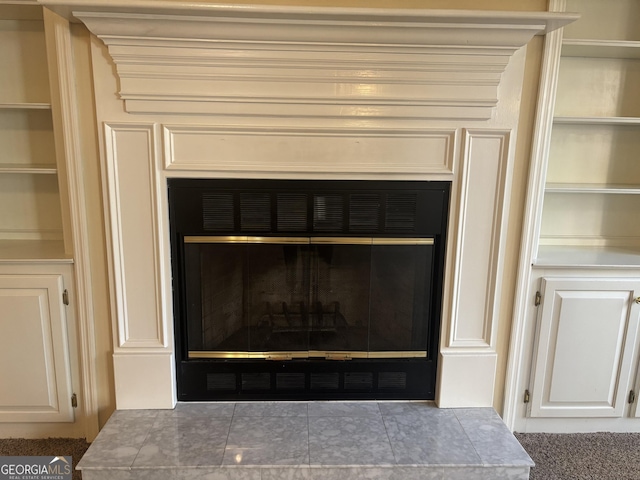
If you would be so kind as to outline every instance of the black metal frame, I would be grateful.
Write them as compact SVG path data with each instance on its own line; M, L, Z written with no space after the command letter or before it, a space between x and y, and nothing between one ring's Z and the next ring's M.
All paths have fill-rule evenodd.
M168 179L173 284L174 315L178 401L257 399L272 400L343 399L434 399L440 332L446 239L450 190L450 182L388 181L262 180L240 179ZM416 192L421 200L415 231L406 233L393 234L394 237L434 237L435 243L430 309L428 323L428 353L426 358L329 360L323 359L297 359L281 361L254 359L189 359L186 334L186 321L184 255L183 237L193 235L211 235L202 226L201 193L223 191L239 192L254 191L343 192ZM326 233L304 232L314 236L358 236L346 231ZM248 380L256 373L260 374L261 383L251 386ZM359 235L370 237L391 235L381 232L364 232ZM269 232L259 231L260 235L278 236L283 234L276 231ZM353 385L351 378L365 379L361 384ZM243 230L242 235L252 234Z

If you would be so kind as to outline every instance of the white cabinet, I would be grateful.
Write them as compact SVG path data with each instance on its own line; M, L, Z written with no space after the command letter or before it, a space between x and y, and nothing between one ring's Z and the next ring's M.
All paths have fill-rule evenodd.
M74 422L74 411L71 402L73 392L72 373L69 343L70 339L67 312L62 298L70 280L70 267L66 265L56 266L46 265L41 267L33 265L28 269L0 266L0 386L0 422Z
M640 295L640 280L608 278L553 277L542 279L542 303L539 309L538 329L531 387L530 417L623 417L637 359L637 341L640 318L640 305L635 301Z

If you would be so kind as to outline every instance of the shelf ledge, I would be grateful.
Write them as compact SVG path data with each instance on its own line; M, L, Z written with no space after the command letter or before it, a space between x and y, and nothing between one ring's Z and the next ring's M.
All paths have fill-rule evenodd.
M69 255L65 253L63 241L54 240L50 241L42 240L0 240L0 263L27 263L47 261L47 262L66 263L73 263L73 258Z
M627 126L640 126L640 117L599 117L595 116L591 117L561 116L556 116L554 119L554 124L579 125L609 125L616 126L614 125Z
M608 184L583 184L561 183L548 183L545 188L545 192L550 193L568 193L591 194L612 194L635 195L640 194L640 186L632 185Z
M636 59L640 59L640 42L636 41L610 40L582 39L564 39L562 47L562 55L568 57L605 58Z
M0 174L50 174L54 175L57 174L57 169L55 166L43 164L26 165L20 164L0 164Z
M10 103L0 102L0 110L51 110L51 103Z
M594 268L640 268L640 248L620 247L570 246L546 245L540 245L537 257L533 262L533 266L540 267L571 267Z

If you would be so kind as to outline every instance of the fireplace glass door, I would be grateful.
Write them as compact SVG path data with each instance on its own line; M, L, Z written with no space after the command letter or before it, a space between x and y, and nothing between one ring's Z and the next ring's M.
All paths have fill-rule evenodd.
M430 238L298 237L185 236L184 241L186 290L187 344L189 358L293 360L304 358L317 358L343 360L363 358L425 358L427 354L431 281L434 256L434 241Z

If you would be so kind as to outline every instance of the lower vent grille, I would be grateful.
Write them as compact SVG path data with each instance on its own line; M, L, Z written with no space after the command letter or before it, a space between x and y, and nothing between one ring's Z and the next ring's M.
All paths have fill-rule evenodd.
M212 391L234 391L236 388L236 373L209 373L206 378L207 390Z
M304 390L305 386L305 373L277 373L276 376L276 390Z
M310 380L311 389L316 390L335 390L339 388L339 373L312 373Z
M241 377L242 382L241 383L243 391L250 391L269 390L271 386L271 377L270 373L243 373Z
M406 376L406 372L380 372L378 378L378 389L383 390L402 390L406 389L406 384L407 380Z
M344 375L344 388L348 390L367 390L372 389L373 385L373 373L369 372L346 372Z

